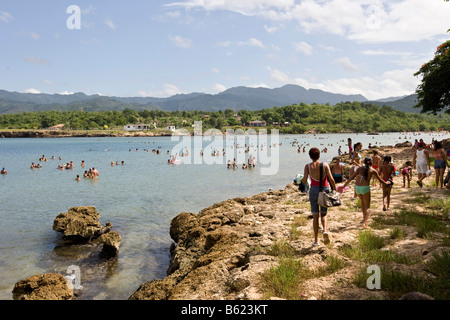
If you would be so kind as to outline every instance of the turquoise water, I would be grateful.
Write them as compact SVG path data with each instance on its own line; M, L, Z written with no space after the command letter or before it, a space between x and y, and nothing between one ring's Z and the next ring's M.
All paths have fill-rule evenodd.
M310 146L329 149L320 159L330 161L337 153L338 145L345 153L347 137L351 137L354 142L361 141L365 149L368 143L386 145L405 141L405 135L410 142L419 137L430 143L432 137L441 140L450 135L424 134L419 135L393 133L374 136L359 134L283 135L273 142L257 139L247 155L242 148L235 148L233 137L226 138L218 137L200 139L204 157L199 157L200 149L190 149L190 156L181 158L182 163L178 165L167 164L169 153L180 153L186 150L180 142L185 141L188 147L195 146L191 137L176 139L169 137L112 138L88 138L0 139L0 166L8 169L8 174L0 177L0 299L12 299L11 292L16 282L34 274L50 272L65 273L70 264L80 266L82 288L78 299L126 299L145 281L164 277L169 261L169 249L172 242L169 236L170 221L179 213L185 211L196 213L202 209L220 201L239 196L248 196L273 189L283 188L300 172L309 160L307 153L300 153L291 144L295 139L309 150ZM94 205L101 215L101 223L111 222L122 238L118 260L107 263L99 263L94 246L75 246L67 250L61 247L62 236L51 229L56 216L74 206ZM225 156L207 158L212 147L226 150L228 157L240 158L253 154L261 160L279 160L276 174L262 174L263 167L259 162L254 170L227 169ZM99 169L99 178L74 181L77 174L82 175L90 166ZM60 171L56 167L71 161L75 162L75 169ZM42 168L30 170L31 162L42 164ZM124 165L110 166L111 161L124 161ZM43 154L49 160L43 163L38 160ZM207 164L211 158L219 164ZM86 164L84 170L80 165L83 159ZM160 150L160 154L153 153L153 149ZM243 147L245 140L237 142Z

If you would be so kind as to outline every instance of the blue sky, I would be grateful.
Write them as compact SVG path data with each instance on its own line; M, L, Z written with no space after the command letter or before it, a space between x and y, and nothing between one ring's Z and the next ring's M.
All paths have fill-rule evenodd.
M20 92L69 94L75 92L113 96L142 96L165 97L180 93L201 92L214 94L232 87L241 86L274 88L289 84L346 94L361 94L371 100L414 93L421 80L413 75L423 64L432 58L437 46L450 38L450 3L439 0L193 0L168 1L130 0L93 1L31 0L6 1L0 0L0 89ZM69 29L66 23L73 12L66 9L73 4L80 8L80 29Z

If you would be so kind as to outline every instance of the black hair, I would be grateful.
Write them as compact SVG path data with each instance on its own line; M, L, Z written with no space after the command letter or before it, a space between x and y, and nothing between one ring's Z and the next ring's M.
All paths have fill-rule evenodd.
M309 150L309 155L312 160L314 160L314 161L319 159L320 157L320 151L319 149L314 147Z
M390 157L392 156L385 156L384 159L384 161L390 163L392 158Z
M367 156L364 160L365 169L364 176L366 180L368 179L368 175L370 167L372 164L372 158L368 157Z

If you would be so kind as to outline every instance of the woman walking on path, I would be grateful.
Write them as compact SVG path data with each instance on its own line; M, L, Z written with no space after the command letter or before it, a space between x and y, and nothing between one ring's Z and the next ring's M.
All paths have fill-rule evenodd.
M309 151L309 155L312 161L312 162L306 165L304 169L304 176L302 180L302 183L306 184L309 176L311 180L309 195L309 199L311 207L311 211L313 218L314 241L313 246L318 246L319 244L318 238L319 224L319 215L320 213L321 223L323 227L323 234L324 244L330 243L327 226L327 207L319 207L318 202L318 197L320 189L320 182L322 182L322 191L330 192L329 185L336 191L336 186L329 166L325 161L323 164L322 181L320 181L321 171L319 157L320 159L320 150L317 148L311 148Z
M422 180L426 177L427 168L430 169L430 160L428 151L425 148L425 143L421 140L419 143L418 147L414 155L413 163L414 169L416 169L418 173L418 179L417 184L422 188L423 186Z
M363 220L361 221L363 229L369 229L368 225L367 225L370 213L370 199L371 201L370 182L371 178L374 177L378 179L383 186L391 185L392 182L388 183L383 180L375 169L372 168L372 159L367 156L364 160L364 166L359 167L349 178L344 185L340 186L338 191L343 192L342 190L355 178L355 189L357 194L360 199L361 203L361 207L363 215Z
M440 182L442 189L444 186L444 175L448 160L447 155L443 148L442 143L438 141L435 141L434 144L433 157L434 155L434 167L436 175L435 181L436 183L436 189L438 189L439 183Z

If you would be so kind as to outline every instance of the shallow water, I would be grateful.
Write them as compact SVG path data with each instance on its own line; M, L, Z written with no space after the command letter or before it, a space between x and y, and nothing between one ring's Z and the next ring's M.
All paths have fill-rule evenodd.
M259 163L254 170L227 170L225 157L207 157L211 148L225 149L228 156L240 158L247 156L242 148L235 148L233 137L216 137L200 139L205 155L201 159L198 147L191 150L190 156L181 158L182 163L178 165L168 165L168 153L184 151L183 144L194 146L192 137L91 138L0 139L0 167L6 167L8 174L0 177L0 299L12 299L11 292L16 282L34 274L50 272L66 273L67 268L72 265L80 266L82 287L79 291L79 299L126 299L145 281L164 277L169 263L169 249L172 242L169 236L170 221L181 211L196 212L217 202L235 197L248 196L273 189L284 188L298 173L302 173L304 166L309 160L307 153L298 153L291 143L295 139L306 146L306 152L311 147L328 148L328 153L322 154L321 160L329 161L337 154L338 144L346 152L347 137L351 137L354 142L361 141L365 149L368 144L389 145L404 141L405 134L394 133L375 136L360 134L283 135L273 140L277 144L271 146L272 142L257 138L250 152L261 160L273 160L264 166ZM53 220L61 212L66 212L70 207L94 205L101 215L101 223L111 222L122 238L118 259L106 263L98 260L98 249L94 246L62 246L62 236L52 230ZM74 180L77 174L81 175L90 167L98 168L100 175L98 179ZM422 133L419 137L409 133L405 135L411 143L416 138L422 138L429 143L432 137L439 140L450 136ZM273 175L264 175L261 170L275 164L275 160L279 160L278 171ZM57 171L57 165L72 161L76 164L73 170ZM42 168L30 170L31 162L42 164ZM111 161L124 161L125 165L110 166ZM38 160L43 154L49 159L46 163ZM83 170L80 165L82 159L87 164ZM160 150L161 154L154 154L151 149ZM210 159L220 164L206 164ZM245 142L239 140L242 147Z

